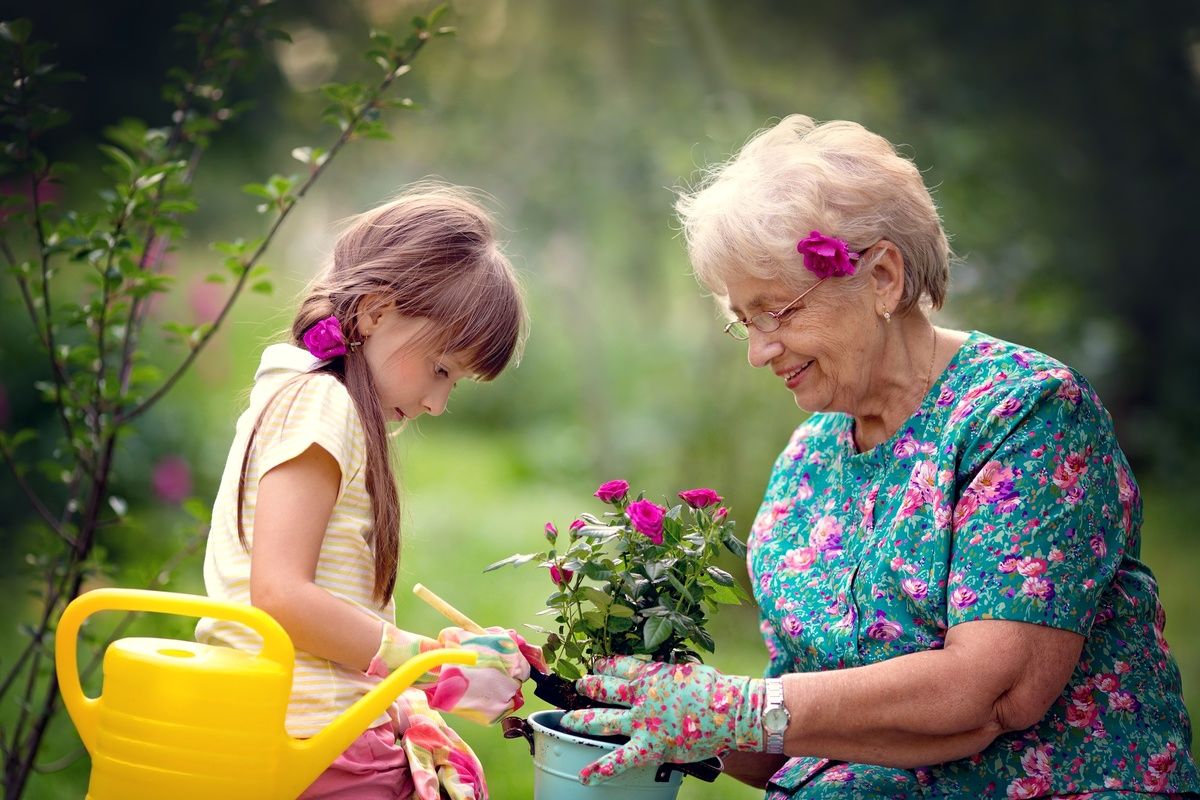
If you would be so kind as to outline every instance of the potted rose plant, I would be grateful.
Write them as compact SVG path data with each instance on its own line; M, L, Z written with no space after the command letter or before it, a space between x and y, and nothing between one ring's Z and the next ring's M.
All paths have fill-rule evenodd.
M550 547L539 552L516 554L488 566L485 572L509 565L533 564L547 571L553 589L541 614L552 617L553 625L529 626L546 635L543 652L553 676L534 676L538 683L536 695L566 710L593 703L573 694L573 682L587 672L594 658L616 655L633 655L671 663L702 661L701 652L713 652L715 644L706 627L710 616L722 604L737 604L748 598L731 574L716 565L722 550L744 558L745 546L734 534L735 525L717 492L703 487L678 493L679 503L667 506L646 499L644 493L631 500L627 481L615 480L602 484L593 495L610 507L599 514L582 513L561 532L553 522L545 523L544 534ZM530 715L537 779L535 795L539 800L587 791L592 796L622 790L617 786L569 787L549 788L600 755L594 748L616 744L583 744L581 751L564 754L564 745L589 739L556 727L561 712L547 711ZM630 781L666 781L663 797L674 797L680 777L665 769L626 772ZM547 766L537 740L542 735L555 737L554 754L567 757L567 765ZM680 770L702 775L712 768L692 766ZM558 689L547 685L557 680Z

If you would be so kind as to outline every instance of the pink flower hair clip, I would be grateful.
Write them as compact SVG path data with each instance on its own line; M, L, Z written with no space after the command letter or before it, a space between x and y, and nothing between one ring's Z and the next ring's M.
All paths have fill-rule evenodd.
M306 330L302 338L306 349L317 359L326 360L345 355L349 350L359 346L362 342L347 342L337 318L331 315L318 321Z
M850 251L846 242L839 238L825 235L813 229L808 236L797 243L797 250L803 257L804 266L819 278L846 276L854 274L856 267L855 263L860 257L860 253Z

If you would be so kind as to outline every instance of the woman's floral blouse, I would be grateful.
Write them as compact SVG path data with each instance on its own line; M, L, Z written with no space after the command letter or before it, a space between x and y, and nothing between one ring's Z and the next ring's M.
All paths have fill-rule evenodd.
M889 441L865 453L856 452L849 415L816 414L798 428L778 460L750 537L748 563L770 658L767 675L859 666L943 645L947 628L970 620L1003 619L1053 626L1088 636L1079 665L1042 722L1026 731L1004 735L977 756L913 771L795 758L773 777L767 797L1032 798L1079 794L1102 798L1198 791L1200 784L1190 752L1191 726L1182 701L1179 672L1163 637L1164 616L1153 575L1139 560L1141 504L1138 488L1116 440L1110 417L1088 384L1076 373L1041 353L974 332L913 415Z

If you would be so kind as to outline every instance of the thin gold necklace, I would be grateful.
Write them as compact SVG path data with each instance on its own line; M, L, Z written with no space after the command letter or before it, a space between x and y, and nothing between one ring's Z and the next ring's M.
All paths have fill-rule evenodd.
M937 335L936 328L931 327L932 335L930 360L927 369L927 373L924 392L922 396L922 403L932 387L933 367L936 355L937 343Z

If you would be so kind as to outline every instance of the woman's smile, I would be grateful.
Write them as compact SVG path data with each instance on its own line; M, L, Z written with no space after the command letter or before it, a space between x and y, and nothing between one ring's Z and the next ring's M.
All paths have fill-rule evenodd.
M805 378L810 367L815 363L815 359L811 359L797 366L788 368L784 370L777 371L778 375L783 378L787 387L792 390L796 389Z

